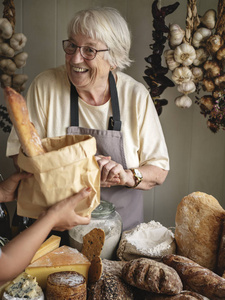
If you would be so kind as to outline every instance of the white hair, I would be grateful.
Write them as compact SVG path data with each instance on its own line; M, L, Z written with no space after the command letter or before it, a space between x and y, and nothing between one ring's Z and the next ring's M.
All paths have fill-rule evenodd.
M84 10L77 12L68 25L68 38L72 38L72 35L81 34L86 35L92 39L96 39L106 44L109 49L109 52L105 52L105 58L111 66L114 66L120 70L124 69L132 63L129 57L129 53L131 44L131 35L126 21L116 9L109 7L99 7L96 8Z

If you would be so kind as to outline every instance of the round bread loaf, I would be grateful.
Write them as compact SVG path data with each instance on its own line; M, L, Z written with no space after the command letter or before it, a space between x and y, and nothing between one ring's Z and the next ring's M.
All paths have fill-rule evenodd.
M58 272L50 274L47 278L46 293L46 299L49 300L74 300L72 299L81 300L86 300L87 295L86 282L84 276L74 271L64 271L62 272Z
M218 250L219 249L224 217L225 219L225 211L221 206L217 199L210 195L200 192L193 192L182 199L177 208L175 221L176 225L175 232L175 238L177 246L177 254L184 256L194 261L202 266L211 270L215 270Z

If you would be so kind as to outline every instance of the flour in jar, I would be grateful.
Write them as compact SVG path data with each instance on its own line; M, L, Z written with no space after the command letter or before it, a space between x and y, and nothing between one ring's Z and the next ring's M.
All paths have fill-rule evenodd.
M90 232L92 229L96 228L100 228L104 230L105 234L105 240L101 254L101 258L104 259L111 259L115 258L115 254L121 235L121 226L122 226L120 222L116 223L115 224L115 220L99 219L92 219L90 223L87 225L79 225L70 230L69 229L70 242L70 246L75 248L79 251L83 250L82 249L83 240L83 236Z
M139 253L149 257L159 257L167 254L173 252L174 246L174 236L173 232L162 225L158 222L154 221L150 221L149 223L142 223L125 235L126 242L134 247Z

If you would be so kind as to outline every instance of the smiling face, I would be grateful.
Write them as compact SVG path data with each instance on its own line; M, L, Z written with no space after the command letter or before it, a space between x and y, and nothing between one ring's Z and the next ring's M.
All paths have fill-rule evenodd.
M66 67L68 75L70 80L75 86L78 89L87 91L92 89L101 87L105 83L108 78L108 76L110 69L110 64L104 58L104 52L98 52L96 56L93 60L88 60L83 58L80 53L80 49L78 47L75 53L71 55L65 54L66 62ZM79 34L80 35L75 35L70 38L71 42L78 46L89 46L97 50L107 49L107 46L99 40L93 40L92 38Z

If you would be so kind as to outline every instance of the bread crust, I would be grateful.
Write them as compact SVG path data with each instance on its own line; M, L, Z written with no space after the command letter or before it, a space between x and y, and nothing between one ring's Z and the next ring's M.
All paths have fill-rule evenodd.
M87 295L86 288L86 282L84 276L74 271L65 271L61 272L58 272L50 274L47 279L46 294L46 299L49 300L70 300L74 299L79 300L86 300Z
M222 229L223 222L225 215L225 211L214 197L205 193L199 192L194 192L183 198L177 208L175 223L176 224L175 231L175 238L177 246L177 254L187 257L201 265L211 270L215 270Z
M218 300L225 299L225 279L219 276L210 270L201 266L193 261L185 257L177 255L167 255L163 257L163 262L169 266L175 269L179 275L186 289L191 290L200 294L212 300Z
M44 149L41 142L41 139L34 126L30 121L27 107L26 102L22 95L17 92L13 89L9 87L4 87L4 95L9 115L18 136L22 148L24 153L28 156L36 156L45 153Z
M140 259L135 259L126 263L122 270L122 278L129 284L137 288L151 292L157 293L161 293L171 295L178 294L182 291L183 287L182 283L180 278L175 270L160 262L155 261L151 259L145 258L138 258Z

